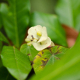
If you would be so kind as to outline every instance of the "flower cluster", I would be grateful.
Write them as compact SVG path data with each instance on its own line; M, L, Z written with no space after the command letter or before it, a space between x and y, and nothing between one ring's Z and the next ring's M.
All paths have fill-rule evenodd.
M32 27L28 30L28 35L26 39L25 40L27 43L27 45L33 45L35 49L39 51L44 49L52 45L50 44L53 44L54 47L54 43L51 42L51 39L48 37L46 27L43 27L39 25L36 26Z

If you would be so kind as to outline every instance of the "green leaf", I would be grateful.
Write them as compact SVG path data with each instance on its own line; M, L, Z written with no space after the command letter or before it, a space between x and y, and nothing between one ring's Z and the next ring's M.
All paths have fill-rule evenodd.
M0 80L17 80L13 78L9 73L5 67L1 67L0 70Z
M45 26L47 29L48 36L56 43L64 46L67 46L66 37L65 38L65 33L58 20L58 17L55 15L48 14L36 12L32 14L31 17L30 26L34 26L38 25Z
M31 62L32 60L33 62L34 57L38 54L39 50L38 52L33 46L28 46L27 44L23 44L20 49L21 52L29 56Z
M48 65L54 64L55 61L60 60L61 60L62 57L68 49L69 48L66 48L62 46L56 46L52 47L51 49L49 49L52 54L51 55L49 60L47 64Z
M43 70L45 66L47 66L53 64L54 64L55 61L60 60L60 59L64 54L67 50L68 49L61 46L55 46L41 51L36 55L33 61L33 66L35 73L37 73Z
M75 1L77 0L59 0L56 7L56 11L59 17L59 19L61 23L69 26L70 27L72 27L79 31L80 31L80 0Z
M1 57L1 53L0 55L0 69L3 65L2 64Z
M15 45L18 47L21 45L25 37L27 26L29 22L29 16L30 4L29 0L23 0L25 1L19 0L20 1L16 0L8 0L9 4L9 6L8 6L5 4L1 4L1 9L3 22L4 28L6 32L6 33L11 40L14 44Z
M3 43L0 41L0 54L3 46Z
M0 32L0 41L2 41L9 44L9 42L5 36Z
M4 46L1 54L1 57L3 64L8 70L11 74L12 75L17 79L20 80L24 80L28 75L31 69L31 64L27 55L24 54L19 51L14 47L10 47Z
M80 78L80 33L79 35L75 45L65 53L65 54L61 60L56 62L54 65L50 65L48 66L41 72L36 76L35 76L31 79L29 80L38 80L36 79L41 80L79 80Z

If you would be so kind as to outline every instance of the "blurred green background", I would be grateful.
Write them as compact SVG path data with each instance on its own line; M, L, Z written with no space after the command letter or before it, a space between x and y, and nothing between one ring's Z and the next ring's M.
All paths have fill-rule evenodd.
M47 13L55 13L55 11L54 11L56 3L58 0L30 0L31 4L31 11L34 12L32 11L37 11Z
M55 9L54 11L56 3L58 0L30 0L31 6L31 12L36 11L47 13L55 13ZM0 0L0 2L7 2L7 0Z

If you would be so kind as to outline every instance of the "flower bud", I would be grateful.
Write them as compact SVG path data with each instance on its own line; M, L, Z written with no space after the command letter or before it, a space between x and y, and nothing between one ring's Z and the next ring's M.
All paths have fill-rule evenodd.
M30 42L30 39L26 38L25 40L26 42Z
M32 42L27 43L28 46L31 46L32 44Z

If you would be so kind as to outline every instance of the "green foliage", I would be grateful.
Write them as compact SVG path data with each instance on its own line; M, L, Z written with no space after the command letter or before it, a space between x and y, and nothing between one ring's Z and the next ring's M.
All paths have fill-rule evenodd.
M0 55L0 69L3 65L2 64L1 57L1 53Z
M2 41L9 44L9 42L4 35L0 32L0 41Z
M31 69L30 61L29 60L28 56L24 54L19 51L14 47L10 47L4 46L1 54L1 57L3 64L14 77L19 80L24 80L28 75Z
M0 67L0 80L17 80L13 78L9 73L5 67Z
M31 20L30 18L31 22L30 20L30 26L41 25L46 27L47 29L48 36L56 43L64 46L67 46L66 37L65 38L65 33L58 20L58 17L55 15L46 14L42 13L35 12L35 14L34 12L31 16Z
M42 71L45 66L46 64L46 66L49 65L54 64L55 61L60 60L60 59L64 54L67 50L68 49L61 46L55 46L50 48L49 48L41 51L37 54L33 61L33 67L35 72L37 73L41 71Z
M31 62L32 60L33 62L34 57L38 54L38 52L32 45L30 46L26 45L28 44L23 44L20 49L21 52L29 56Z
M80 49L79 51L80 45L80 33L79 35L75 45L71 48L70 49L66 48L67 46L66 36L65 32L60 23L64 24L74 28L79 31L80 31L80 0L58 0L58 2L56 7L56 11L58 15L42 13L38 12L31 13L31 16L30 13L30 0L2 0L0 2L3 2L3 3L0 3L0 43L0 80L16 80L14 79L20 80L24 80L28 79L33 80L79 80L80 78ZM29 27L39 25L44 26L48 29L47 30L48 35L55 44L59 44L57 45L59 46L49 47L39 52L32 46L27 46L27 44L26 44L22 44L23 42L27 34L26 33L28 30L28 24L29 26ZM31 70L33 66L34 71L37 75L34 74L33 78L32 76L31 78L32 71ZM6 33L4 34L8 37L5 37L3 33ZM52 5L50 5L45 8L48 9L46 8ZM6 3L5 4L4 1L6 1ZM9 40L9 41L7 40L8 38ZM4 45L8 45L8 46L6 46ZM11 45L13 46L9 46L9 45ZM57 0L55 0L56 1L57 3ZM42 12L44 9L43 7L43 9ZM59 15L59 20L58 18ZM39 37L41 36L36 36ZM63 45L61 46L58 45ZM28 73L30 73L31 71L31 74ZM43 2L45 2L44 0ZM29 20L30 18L30 22ZM60 22L59 21L60 19ZM30 40L29 41L30 43ZM66 47L63 47L64 46Z
M49 50L51 53L51 55L47 64L47 66L55 63L55 61L60 60L61 60L62 57L69 48L68 48L61 46L55 46L49 49Z
M2 17L4 28L6 32L6 33L11 40L14 44L15 45L18 47L20 46L23 41L25 37L27 26L29 22L29 15L30 5L29 0L23 0L25 1L19 0L20 1L16 0L8 0L9 6L7 6L7 5L2 3L1 5L1 9Z
M2 49L3 44L0 40L0 54Z
M79 35L75 45L65 53L65 54L61 60L56 62L54 65L50 65L48 66L41 72L36 76L32 77L33 78L29 80L38 80L36 79L41 80L79 80L80 78L80 49L79 51L80 45L80 33Z
M2 22L1 13L1 3L0 6L0 30L2 26Z
M1 18L1 14L0 16L0 30L2 26Z
M77 0L59 0L56 7L56 11L59 16L60 22L69 26L70 27L72 27L79 31L80 31L80 0L75 1Z

